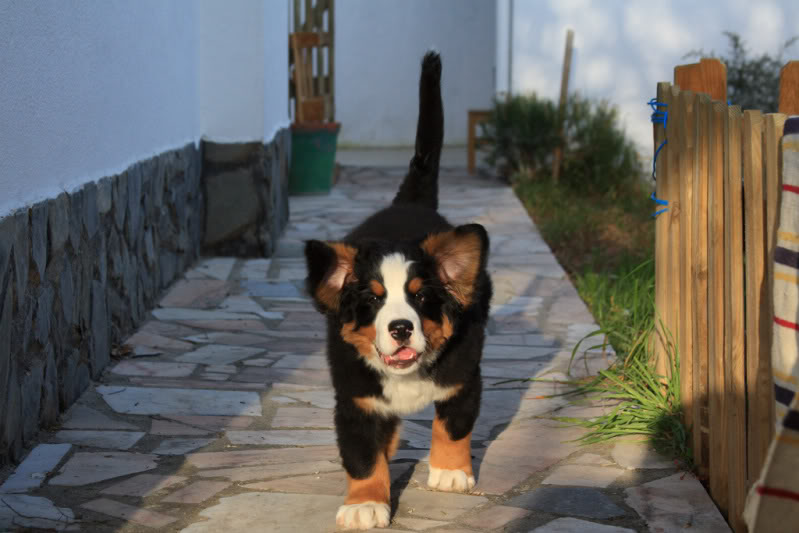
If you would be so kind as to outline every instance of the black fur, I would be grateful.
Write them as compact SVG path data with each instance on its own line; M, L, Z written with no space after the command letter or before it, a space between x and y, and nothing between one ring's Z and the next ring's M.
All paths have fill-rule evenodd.
M381 259L391 253L400 252L413 262L409 278L420 277L424 282L421 297L408 293L407 300L420 317L441 323L445 315L453 325L453 331L436 358L420 366L419 374L442 386L460 385L459 392L448 400L436 403L436 411L453 439L459 440L471 431L478 414L481 394L480 361L492 290L490 279L485 269L489 247L488 236L482 226L474 224L454 228L457 236L476 235L481 247L479 271L470 302L466 307L459 302L442 282L437 261L422 249L421 243L431 234L453 230L453 226L436 211L438 204L438 171L443 135L443 110L440 93L441 63L438 54L430 52L423 59L420 86L420 104L415 153L408 172L392 205L372 215L345 237L342 242L358 250L351 271L339 293L336 308L317 300L317 308L326 314L328 323L328 359L336 395L335 421L339 446L346 471L354 478L365 478L373 471L376 457L390 442L399 421L398 417L367 413L355 404L354 398L382 397L381 374L368 364L353 345L343 340L341 332L343 325L354 322L357 328L372 325L383 301L370 290L369 280L378 279ZM339 266L336 254L328 244L318 241L308 241L305 251L308 265L307 291L313 296Z
M393 202L395 205L414 204L435 210L438 206L438 187L437 182L441 149L443 143L444 121L440 87L441 72L442 68L439 55L431 50L423 58L419 89L419 104L420 104L415 147L415 153L410 163L409 171Z

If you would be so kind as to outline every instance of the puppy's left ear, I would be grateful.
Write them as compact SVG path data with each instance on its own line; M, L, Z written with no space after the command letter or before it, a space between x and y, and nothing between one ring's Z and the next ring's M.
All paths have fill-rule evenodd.
M355 280L354 271L354 265L357 249L351 245L339 242L324 242L316 240L306 241L305 251L308 274L306 281L306 289L322 311L338 311L339 305L340 293L345 284Z
M487 259L489 247L489 241L487 233L481 224L469 224L460 226L448 231L429 235L421 242L421 248L436 260L439 278L458 301L466 308L470 304L478 275L485 266Z

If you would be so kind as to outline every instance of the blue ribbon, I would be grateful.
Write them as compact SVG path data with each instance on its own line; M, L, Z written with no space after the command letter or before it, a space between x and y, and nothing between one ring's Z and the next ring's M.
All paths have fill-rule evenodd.
M668 202L668 201L660 199L655 196L655 192L654 191L650 197L650 199L656 203L656 205L668 206ZM653 218L662 213L668 210L668 207L659 210L655 212L652 216Z
M651 120L653 124L662 124L665 130L667 126L668 117L667 104L660 102L654 97L646 104L651 107L652 111ZM662 148L669 142L664 138L663 142L659 145L654 154L653 161L652 177L656 182L656 164L657 158ZM669 201L658 199L653 191L651 198L657 205L667 206ZM652 214L653 218L668 210L668 206L659 210Z

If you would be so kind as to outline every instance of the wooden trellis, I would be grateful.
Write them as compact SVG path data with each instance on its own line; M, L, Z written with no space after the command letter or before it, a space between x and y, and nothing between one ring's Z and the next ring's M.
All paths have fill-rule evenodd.
M289 61L291 74L289 78L289 96L294 102L295 122L322 121L331 122L335 120L335 72L334 25L335 19L334 0L294 0L293 5L294 32L290 35L289 48Z

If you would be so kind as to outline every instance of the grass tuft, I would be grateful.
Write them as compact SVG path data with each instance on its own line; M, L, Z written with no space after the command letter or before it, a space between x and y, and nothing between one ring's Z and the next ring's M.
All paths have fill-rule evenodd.
M654 303L654 223L651 217L652 205L648 198L651 191L646 183L634 181L603 194L576 194L572 188L522 176L516 179L515 189L558 259L569 274L581 297L590 309L600 328L582 340L572 353L572 364L579 364L578 354L610 344L616 353L616 361L599 375L570 382L576 388L568 394L619 403L610 413L594 419L555 418L560 421L585 427L589 431L579 440L587 444L606 441L615 437L637 435L647 436L657 450L678 461L689 471L694 468L689 431L683 422L679 378L679 355L673 342L669 343L670 377L660 376L655 371L651 344L652 334L659 333L668 340L671 334L656 323Z

